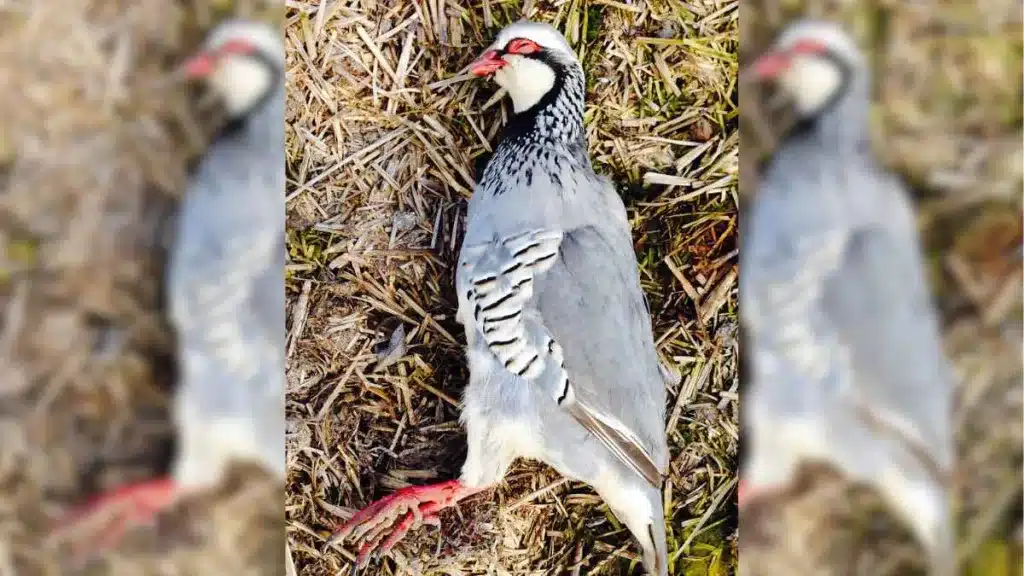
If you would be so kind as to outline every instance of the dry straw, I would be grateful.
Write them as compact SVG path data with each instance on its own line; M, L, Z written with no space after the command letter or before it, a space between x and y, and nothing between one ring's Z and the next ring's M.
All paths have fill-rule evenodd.
M667 1L458 2L288 2L289 97L288 126L290 256L289 454L288 537L301 574L352 574L352 551L324 550L323 543L332 528L371 500L400 487L456 476L464 454L464 437L457 423L459 398L466 379L461 327L454 321L453 267L479 162L511 111L494 84L468 77L464 70L503 25L523 15L555 23L581 57L588 77L586 123L591 155L598 169L615 179L627 200L643 286L649 297L659 352L677 366L684 378L669 390L671 473L664 494L671 518L670 549L675 573L731 572L737 427L735 383L737 122L736 95L737 2ZM384 563L374 563L362 573L546 573L625 573L638 554L627 533L588 486L563 481L551 468L520 461L499 488L442 515L443 531L428 527L411 534ZM378 371L375 346L386 342L398 324L405 326L406 355L393 365Z

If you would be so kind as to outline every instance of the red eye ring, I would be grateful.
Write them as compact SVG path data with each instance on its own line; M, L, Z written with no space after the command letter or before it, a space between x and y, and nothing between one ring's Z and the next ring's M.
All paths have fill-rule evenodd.
M507 53L524 55L536 53L541 51L542 47L534 41L524 38L515 38L508 43L505 50Z
M827 53L827 47L822 42L811 39L804 39L797 42L787 51L792 54L807 54L811 55Z
M253 44L247 41L239 39L232 39L221 45L217 50L217 54L249 54L255 52L255 48Z

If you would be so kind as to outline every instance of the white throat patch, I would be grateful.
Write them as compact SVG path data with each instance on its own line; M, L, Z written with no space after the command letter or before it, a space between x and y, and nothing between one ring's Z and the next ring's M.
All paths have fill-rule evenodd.
M502 57L508 64L494 73L494 79L498 84L507 89L512 100L515 113L519 113L532 107L547 93L553 88L555 81L555 72L550 66L538 60L514 54L507 54Z
M805 116L815 114L840 89L842 81L842 73L835 63L823 58L807 55L796 55L789 67L780 77L780 85L793 100L798 112Z
M223 100L229 114L235 116L247 110L271 88L271 71L259 61L251 58L232 56L227 56L218 66L211 76L209 82L211 86Z

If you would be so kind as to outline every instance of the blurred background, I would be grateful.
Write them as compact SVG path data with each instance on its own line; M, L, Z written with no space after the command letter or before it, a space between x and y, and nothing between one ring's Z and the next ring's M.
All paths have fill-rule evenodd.
M626 204L659 354L682 375L682 382L668 388L667 422L671 461L665 492L672 574L705 575L734 573L736 450L738 438L735 365L738 130L737 92L738 2L713 0L420 2L407 0L330 3L313 0L288 2L286 37L289 59L287 120L289 261L288 420L288 536L296 569L303 575L354 575L354 549L323 547L332 529L365 505L402 487L456 478L466 453L458 406L467 377L462 326L455 322L454 266L465 225L466 200L512 107L494 82L472 78L462 69L483 52L503 26L524 16L556 25L579 55L587 76L586 127L594 168L615 181ZM425 527L412 532L383 560L372 562L361 574L430 573L471 574L639 574L636 545L594 491L536 462L515 462L502 485L441 515L442 528Z
M958 444L957 503L958 552L964 561L963 575L1010 575L1022 573L1022 440L1024 416L1022 377L1022 151L1022 5L1014 0L993 0L988 2L755 0L744 3L741 12L741 67L761 54L787 22L807 16L843 22L867 55L874 73L873 144L880 161L908 182L916 207L930 274L944 326L946 350L953 360L959 382L954 420ZM811 471L807 490L762 520L773 545L743 546L744 574L902 575L923 573L921 550L875 495L850 486L826 471ZM741 207L757 193L757 165L771 153L792 119L767 103L768 93L741 88Z
M199 90L168 78L169 72L196 49L207 31L228 15L280 21L280 6L269 0L238 1L86 0L39 2L14 0L0 3L0 215L0 575L68 574L62 547L51 550L47 534L53 519L99 491L165 473L174 449L167 402L175 383L172 335L165 320L161 290L163 270L175 209L189 170L219 124L217 111L199 100ZM258 471L240 470L222 491L161 517L153 530L134 530L117 550L90 570L112 574L210 574L232 570L240 574L280 574L284 556L281 529L280 485Z

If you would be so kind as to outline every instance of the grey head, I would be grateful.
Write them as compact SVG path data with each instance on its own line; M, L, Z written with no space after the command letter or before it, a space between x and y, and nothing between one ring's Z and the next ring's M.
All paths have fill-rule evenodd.
M233 119L244 117L260 106L284 81L285 51L281 31L260 22L241 20L228 20L218 25L207 37L198 53L185 63L183 71L187 78L205 80L218 97L223 101L229 116Z
M774 82L792 101L799 117L805 120L831 113L841 115L857 107L866 109L868 105L868 76L867 63L853 39L835 23L812 20L803 20L790 25L781 33L767 53L761 56L753 65L753 74L757 80Z

